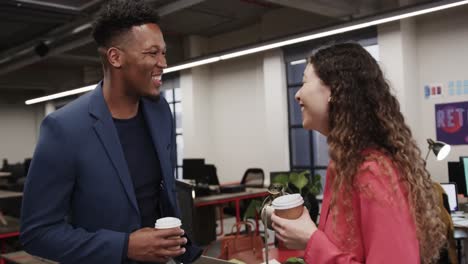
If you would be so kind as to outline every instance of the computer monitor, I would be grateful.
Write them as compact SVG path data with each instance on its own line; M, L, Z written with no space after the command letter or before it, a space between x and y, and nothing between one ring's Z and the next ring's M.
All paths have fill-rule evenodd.
M441 183L441 185L448 197L448 200L451 213L452 212L457 211L458 207L457 191L457 187L455 183Z
M274 171L270 172L270 184L274 182L276 178L277 177L281 175L285 175L284 174L288 175L292 172L288 171Z
M460 194L467 195L467 192L466 183L464 170L461 162L457 162L449 161L448 164L448 174L449 182L455 182L457 186L458 193Z
M185 179L189 179L194 180L198 183L205 173L205 160L201 158L192 158L188 159L183 159L183 178Z
M460 156L460 169L462 172L463 178L465 182L466 186L465 196L467 196L468 194L468 160L468 156Z

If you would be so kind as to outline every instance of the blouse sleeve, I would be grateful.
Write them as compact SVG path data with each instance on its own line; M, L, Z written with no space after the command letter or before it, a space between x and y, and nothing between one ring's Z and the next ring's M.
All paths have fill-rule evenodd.
M331 263L343 264L348 263L378 263L382 264L389 263L411 264L420 262L419 255L419 247L414 222L410 212L406 195L397 179L396 171L391 167L382 167L375 162L366 162L356 177L357 185L354 204L358 206L359 216L356 222L361 233L364 262L358 260L354 254L340 250L327 236L323 231L318 230L313 234L306 247L305 258L306 263L318 263L322 264Z

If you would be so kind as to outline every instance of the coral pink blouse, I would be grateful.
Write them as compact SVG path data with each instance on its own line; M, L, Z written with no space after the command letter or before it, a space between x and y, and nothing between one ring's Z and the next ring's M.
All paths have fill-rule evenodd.
M420 263L419 247L414 220L411 215L405 186L399 181L398 172L389 157L381 152L373 150L364 151L366 158L356 176L351 201L353 220L351 224L346 224L346 216L340 209L334 218L330 205L332 192L331 188L334 174L330 168L327 172L327 179L318 229L310 238L305 251L305 261L310 264L347 263L377 263L382 264L389 263L407 264ZM342 206L341 200L337 198L338 209Z

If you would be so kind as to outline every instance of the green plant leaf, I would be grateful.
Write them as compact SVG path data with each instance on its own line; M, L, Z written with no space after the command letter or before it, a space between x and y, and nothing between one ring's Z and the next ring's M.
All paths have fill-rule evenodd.
M294 172L290 174L290 178L289 179L292 184L298 189L299 189L299 193L301 193L303 188L306 186L309 181L306 175L307 173L307 171L305 171L301 173L294 173Z
M245 212L244 216L244 220L250 218L255 218L257 212L259 213L262 205L262 201L258 200L251 200Z
M316 187L318 186L315 186L311 185L313 186L308 186L308 191L313 194L316 195L320 193L320 190Z
M281 174L277 175L273 180L272 183L277 183L281 184L285 187L287 187L289 180L289 175L287 174Z
M295 257L291 257L293 258L288 258L286 262L287 263L295 263L306 264L303 259Z
M315 195L319 194L322 190L321 177L319 174L315 174L312 178L312 180L307 186L309 192L314 194Z
M314 182L314 184L317 188L318 189L318 193L320 193L322 190L322 186L321 175L319 174L315 174L313 178Z

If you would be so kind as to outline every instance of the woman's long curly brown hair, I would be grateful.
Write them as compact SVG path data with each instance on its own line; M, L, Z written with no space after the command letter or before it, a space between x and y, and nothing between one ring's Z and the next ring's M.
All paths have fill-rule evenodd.
M329 130L328 141L330 157L334 164L333 168L335 175L332 187L332 193L331 209L336 203L338 194L340 199L347 199L350 206L350 195L340 195L340 190L344 190L347 194L351 193L357 172L365 158L362 154L363 150L370 148L382 150L389 156L398 170L400 178L408 192L408 199L415 224L419 243L421 263L432 263L438 259L440 250L446 243L446 228L439 215L440 209L437 202L438 198L434 192L432 182L425 167L425 163L400 110L398 100L393 96L378 64L368 52L358 44L352 43L344 43L321 49L311 56L310 61L313 65L317 75L331 90L329 109Z

